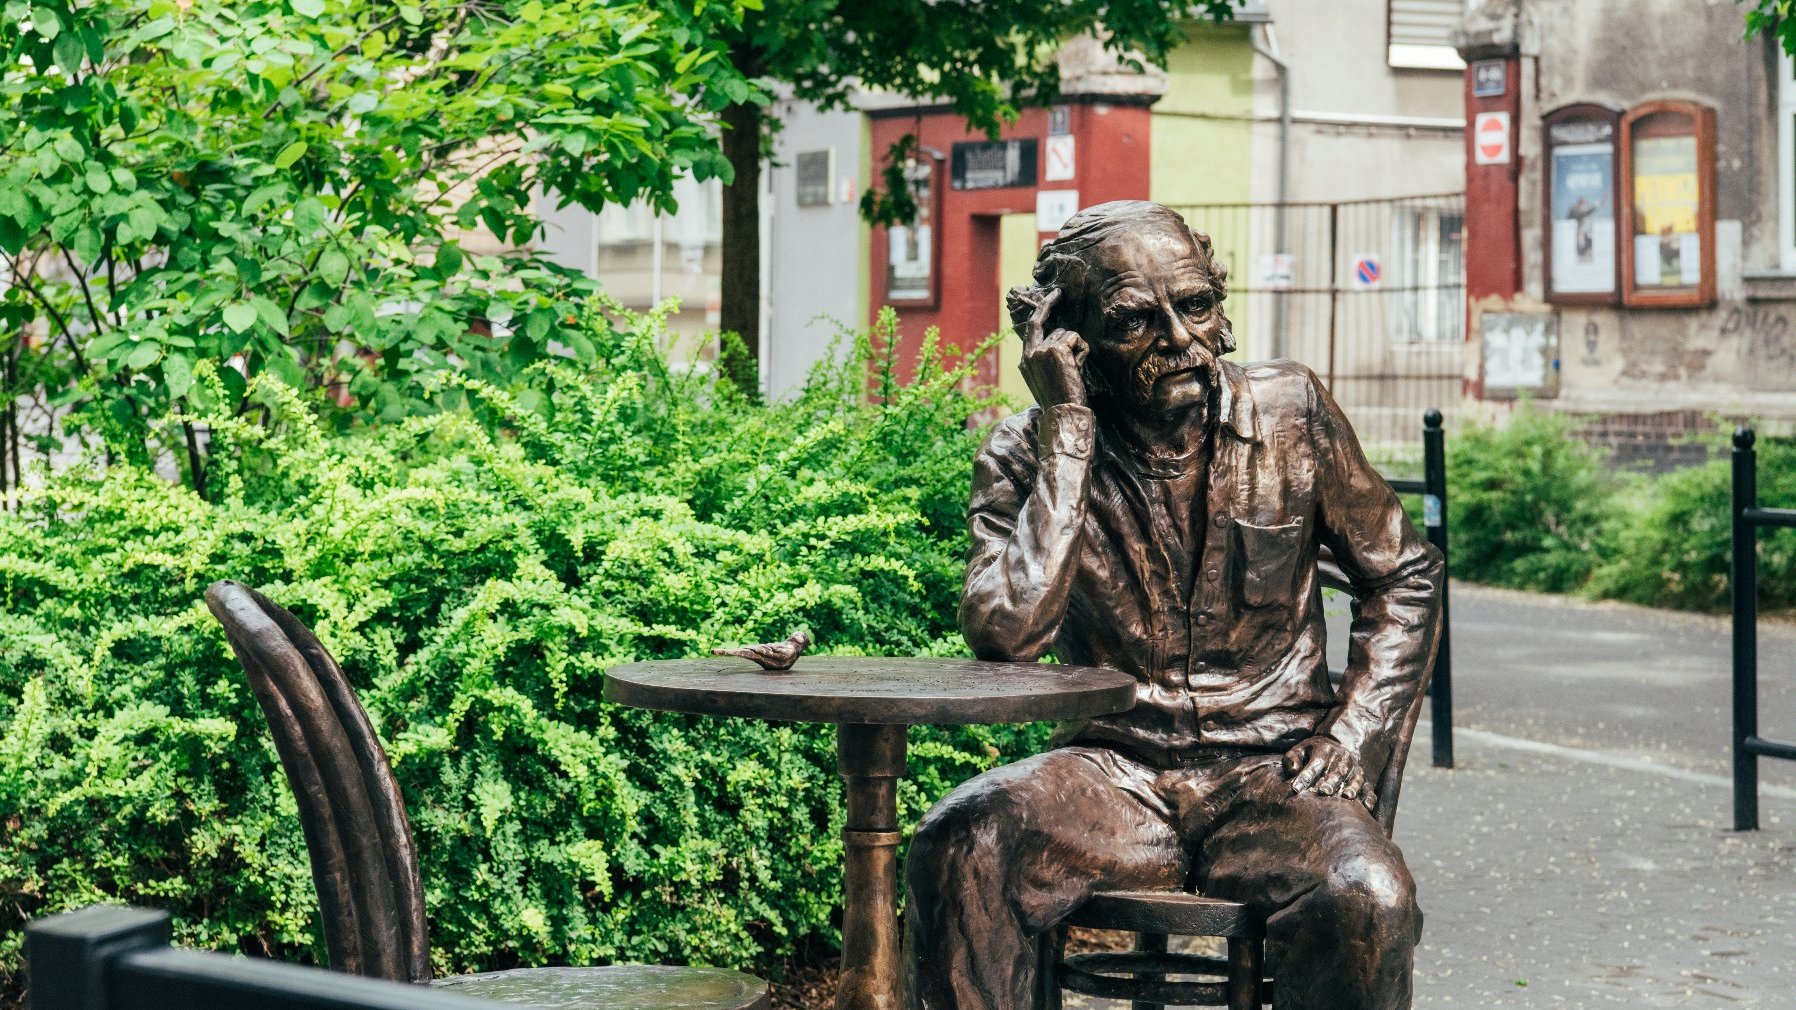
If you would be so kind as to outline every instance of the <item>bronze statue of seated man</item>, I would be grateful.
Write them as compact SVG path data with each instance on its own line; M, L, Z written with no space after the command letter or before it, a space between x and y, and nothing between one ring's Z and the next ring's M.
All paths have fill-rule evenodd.
M1137 704L1128 712L1060 728L1054 750L970 779L930 811L916 832L907 864L909 1000L927 1010L1028 1008L1034 980L1033 940L1096 891L1187 887L1246 904L1264 918L1278 1010L1367 1010L1410 1006L1412 961L1423 921L1402 855L1371 814L1371 789L1425 680L1438 629L1442 558L1414 529L1389 486L1369 464L1341 411L1310 369L1288 360L1245 366L1220 358L1234 346L1223 303L1227 270L1213 259L1211 242L1165 206L1116 201L1077 213L1039 254L1032 287L1012 289L1009 308L1025 345L1020 368L1039 405L999 423L977 458L969 515L973 543L959 618L978 657L1030 662L1052 651L1061 662L1117 668L1138 678ZM1330 687L1317 567L1319 546L1328 547L1358 599L1344 683Z

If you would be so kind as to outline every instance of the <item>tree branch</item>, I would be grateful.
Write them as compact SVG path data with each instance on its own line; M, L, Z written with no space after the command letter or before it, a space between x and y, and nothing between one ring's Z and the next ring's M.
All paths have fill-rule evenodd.
M76 279L97 333L107 329L110 322L98 309L93 299L86 275L79 269L66 247L58 247L63 259Z
M5 259L13 278L13 282L30 294L51 318L54 326L65 338L79 370L84 374L92 372L78 345L76 337L67 320L47 298L38 287L31 283L30 275L18 267L16 260L0 251L0 259Z
M333 52L323 60L292 81L288 86L296 90L319 73L353 50L359 50L361 44L374 34L391 26L401 20L397 14L386 20L372 26L351 42ZM264 121L271 119L280 107L278 102L266 108L263 114Z

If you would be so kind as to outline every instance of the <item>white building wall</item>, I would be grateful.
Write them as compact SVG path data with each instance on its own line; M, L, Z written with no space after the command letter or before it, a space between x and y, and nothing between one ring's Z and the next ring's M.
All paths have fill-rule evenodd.
M858 204L867 176L865 117L857 111L821 111L807 103L786 100L775 104L774 112L785 124L776 137L774 165L769 169L772 207L768 220L767 337L763 374L770 396L785 396L800 386L814 365L847 339L842 332L866 324L868 231L858 216ZM798 157L803 152L833 151L834 170L827 205L799 206L797 193Z

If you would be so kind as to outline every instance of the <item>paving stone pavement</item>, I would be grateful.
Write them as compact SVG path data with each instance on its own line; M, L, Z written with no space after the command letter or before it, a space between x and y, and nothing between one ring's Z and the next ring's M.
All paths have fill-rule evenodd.
M1462 734L1453 771L1417 766L1408 776L1396 833L1416 880L1427 925L1417 956L1417 1007L1796 1007L1796 799L1765 797L1761 832L1731 832L1725 787L1516 748L1496 740Z

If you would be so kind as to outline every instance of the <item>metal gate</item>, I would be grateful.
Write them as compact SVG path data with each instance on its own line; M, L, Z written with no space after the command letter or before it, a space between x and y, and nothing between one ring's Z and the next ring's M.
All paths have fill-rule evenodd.
M1371 453L1390 461L1420 461L1419 417L1426 408L1438 407L1450 418L1461 399L1465 318L1463 193L1385 199L1318 203L1192 205L1176 207L1192 226L1211 235L1218 260L1230 268L1228 310L1245 361L1285 357L1306 363L1322 377Z

